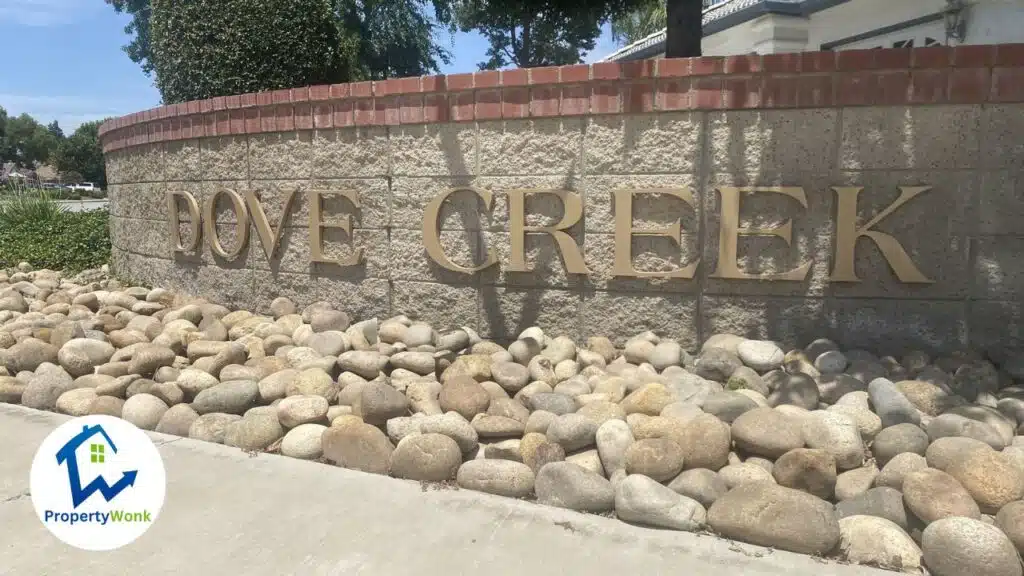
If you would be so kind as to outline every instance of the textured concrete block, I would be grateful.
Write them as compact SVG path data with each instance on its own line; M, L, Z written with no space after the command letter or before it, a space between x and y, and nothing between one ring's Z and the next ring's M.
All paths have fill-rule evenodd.
M128 218L130 219L117 219L123 231L123 246L135 254L152 257L169 258L171 250L170 245L170 232L167 224L163 221ZM111 226L113 239L113 226Z
M917 269L933 284L901 283L875 242L863 236L857 241L855 267L860 283L833 283L830 287L830 294L841 297L959 298L967 295L969 288L968 259L968 238L975 234L977 207L977 180L972 174L940 172L861 172L857 173L839 173L836 186L864 186L858 198L857 224L861 227L900 198L900 186L932 186L928 190L911 199L875 225L872 230L889 234L900 243Z
M121 150L104 153L105 168L109 192L109 187L115 184L128 183L128 176L127 172L130 168L126 157L128 152Z
M520 288L506 288L494 286L483 286L480 290L480 335L486 338L513 339L526 328L533 326L541 326L546 334L552 337L564 335L580 341L582 331L581 318L582 294L578 291Z
M631 336L650 330L663 337L678 341L685 349L692 350L698 346L698 330L697 297L683 294L656 294L641 292L625 292L585 291L583 299L583 339L592 336L607 336L621 346Z
M168 215L167 200L166 195L168 190L185 191L195 194L201 185L197 182L175 182L171 183L157 182L130 185L119 193L118 208L118 214L131 218L150 219L166 221ZM183 201L179 205L179 212L182 217L182 221L188 221L187 212Z
M477 160L476 129L473 124L427 124L425 125L405 125L393 128L390 133L390 149L392 157L392 173L396 176L460 176L477 174Z
M311 144L313 132L303 131L250 135L248 141L249 177L255 179L298 179L307 178L311 175L312 163Z
M585 198L585 224L587 232L613 233L615 229L615 217L619 209L615 204L615 191L629 190L634 191L667 188L677 194L684 194L688 188L694 202L692 206L672 193L637 193L632 195L631 204L632 224L635 229L652 229L663 228L678 220L684 233L698 234L702 208L701 197L703 191L695 175L687 174L673 175L634 175L588 176L581 179L580 189Z
M728 294L796 296L821 296L825 290L833 248L832 237L832 220L834 212L834 195L829 186L829 176L815 173L715 173L704 192L705 235L701 272L708 294ZM736 264L740 274L767 277L754 279L736 279L730 263L722 260L721 247L723 213L723 190L727 187L756 187L760 188L787 187L800 188L789 192L797 196L772 191L742 192L724 192L730 198L736 196L738 204L737 228L748 230L781 230L788 224L791 231L789 244L780 236L737 234ZM789 273L794 274L806 265L806 272L800 280L783 280L776 277ZM801 202L798 195L802 192L806 207Z
M356 127L316 131L312 144L313 164L313 178L320 178L387 176L390 172L390 156L388 146L388 135L385 127Z
M979 106L935 106L931 107L869 107L844 109L842 117L842 137L839 154L840 169L851 170L903 168L908 169L943 169L975 167L979 165L981 112Z
M928 351L950 350L964 347L967 342L966 304L962 302L946 301L875 299L829 299L826 304L828 323L833 334L833 339L845 349L854 348L882 351L896 356L911 349L922 349Z
M164 143L139 146L126 152L124 169L126 182L160 182L166 179Z
M968 303L968 314L969 334L971 347L980 350L987 350L1020 347L1024 347L1024 303L1019 302L981 301L973 301Z
M582 118L555 118L544 119L479 122L478 133L479 166L481 175L525 175L544 174L577 175L582 173L581 155L583 134Z
M667 113L621 116L597 116L589 119L584 141L585 174L674 173L696 173L700 165L703 126L701 114L688 112L674 113Z
M430 257L425 248L425 241L421 230L393 229L390 235L390 249L389 262L390 278L394 280L408 280L424 282L442 282L465 285L476 285L479 280L479 274L466 274L446 269ZM446 256L456 265L469 268L481 265L485 260L481 246L481 232L473 230L447 230L441 232L439 236L440 244Z
M590 274L586 279L586 287L596 289L618 291L648 291L684 293L696 292L699 285L699 264L690 278L638 278L627 276L613 276L616 248L615 238L613 234L586 233L585 238L585 262ZM663 236L634 236L630 242L632 269L638 272L672 272L689 266L700 259L699 238L696 234L684 234L680 243Z
M974 279L973 297L981 299L1012 300L1024 300L1024 235L1016 237L985 237L976 240L974 269L972 275Z
M825 304L822 299L809 298L705 295L701 303L701 326L703 338L719 333L729 333L757 339L772 339L786 344L790 347L802 347L817 337L827 337L830 333L826 319Z
M810 109L805 110L749 111L713 112L708 114L710 169L716 172L769 172L778 171L789 173L800 171L827 172L835 165L838 137L838 111L831 109Z
M356 278L350 279L332 274L319 276L316 281L317 299L327 302L357 319L386 318L391 316L391 298L389 281L381 279L362 279Z
M437 330L450 330L464 325L475 329L478 325L478 293L476 287L466 286L450 286L445 284L404 281L393 281L392 286L392 314L405 314L414 319L418 319L431 324Z
M977 233L981 235L1003 235L1024 234L1024 169L1019 170L1002 170L982 173L977 205L978 217Z
M389 248L387 231L382 229L354 229L351 238L343 230L331 229L324 231L321 240L323 257L336 262L348 262L357 250L362 250L362 263L351 266L342 266L332 263L316 263L311 260L309 228L290 227L283 230L274 259L268 261L265 249L255 229L251 230L251 258L255 269L279 272L317 274L336 274L342 271L349 275L356 275L363 278L387 278L389 273Z
M391 212L392 224L395 228L422 229L425 208L430 201L440 194L451 189L473 186L476 182L469 178L424 178L394 177L391 186ZM486 229L492 225L491 212L487 211L482 200L473 191L461 190L448 196L440 211L439 225L441 229Z
M1024 139L1020 138L1024 131L1024 104L1005 104L1001 105L987 105L982 113L982 124L985 137L982 143L982 152L981 163L983 167L994 169L1003 168L1024 169Z
M132 272L129 266L129 255L128 251L122 248L112 246L111 252L110 265L112 273L123 278L130 278Z
M550 235L529 233L525 235L524 246L524 261L530 271L510 271L512 254L511 237L509 233L501 232L484 232L484 245L482 254L489 248L493 250L499 264L488 268L480 273L482 285L502 285L522 287L577 287L582 285L582 275L568 273L558 245ZM568 231L578 254L583 257L583 236L581 227L577 226ZM485 257L481 255L480 262Z
M200 157L202 180L242 180L248 178L248 148L246 136L226 136L224 137L205 138L201 140Z
M165 169L165 178L169 181L196 181L201 178L200 143L199 139L167 142L164 149Z
M229 269L222 266L213 267L203 266L198 269L196 281L198 287L202 290L200 294L213 302L227 306L232 309L247 309L254 303L255 276L254 271L248 268L240 269Z
M276 271L257 270L253 273L254 283L254 313L270 314L270 304L275 298L283 296L292 300L300 309L318 300L318 276L302 273L298 274Z

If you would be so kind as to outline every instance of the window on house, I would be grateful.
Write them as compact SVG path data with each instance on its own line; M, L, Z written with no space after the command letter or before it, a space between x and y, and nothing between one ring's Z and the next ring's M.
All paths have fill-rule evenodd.
M924 42L924 46L926 47L935 46L940 46L943 44L942 43L935 39L930 37L926 37Z
M897 41L892 44L893 48L914 48L914 39L907 39L903 40Z
M101 444L91 444L90 447L91 463L104 463L104 451L105 447Z

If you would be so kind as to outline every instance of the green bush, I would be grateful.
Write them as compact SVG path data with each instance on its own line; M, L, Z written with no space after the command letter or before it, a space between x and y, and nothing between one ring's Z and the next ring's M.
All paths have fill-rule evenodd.
M348 75L343 66L342 50L343 44L330 0L152 0L150 41L157 85L166 104L218 96L336 82Z
M23 261L29 262L34 268L47 268L75 273L85 269L99 267L109 261L111 248L108 230L109 214L107 210L96 210L84 212L69 212L54 202L45 194L22 194L0 201L0 268L14 266Z

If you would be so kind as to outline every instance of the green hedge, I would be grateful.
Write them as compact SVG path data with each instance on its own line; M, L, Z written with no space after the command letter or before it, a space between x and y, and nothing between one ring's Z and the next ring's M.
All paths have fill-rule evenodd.
M342 61L342 42L331 0L151 0L151 61L156 73L156 83L166 104L226 95L338 82L346 76Z
M109 261L111 252L108 225L109 214L107 210L96 210L84 212L69 212L43 206L22 207L5 206L0 200L0 268L16 266L19 262L26 261L36 268L45 268L76 273L82 270L101 266Z

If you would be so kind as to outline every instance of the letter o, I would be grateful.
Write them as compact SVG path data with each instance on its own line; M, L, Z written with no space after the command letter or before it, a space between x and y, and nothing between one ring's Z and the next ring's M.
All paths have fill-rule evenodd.
M207 200L204 207L204 234L213 253L227 260L237 259L248 243L249 235L249 214L242 198L238 193L230 189L220 189L213 193ZM232 252L227 252L221 243L217 233L216 222L216 205L219 198L223 194L227 195L232 204L232 208L236 215L237 223L236 222L237 242Z

